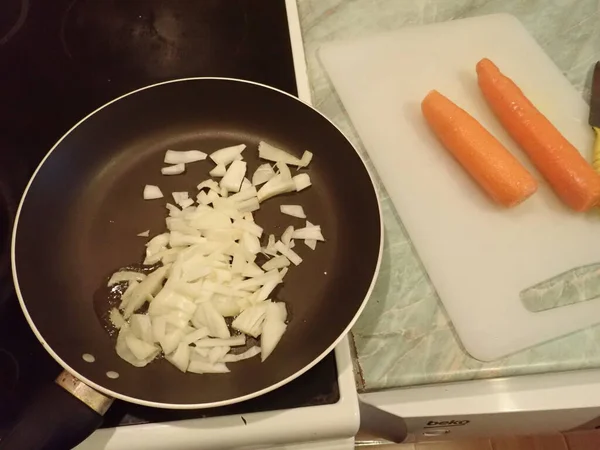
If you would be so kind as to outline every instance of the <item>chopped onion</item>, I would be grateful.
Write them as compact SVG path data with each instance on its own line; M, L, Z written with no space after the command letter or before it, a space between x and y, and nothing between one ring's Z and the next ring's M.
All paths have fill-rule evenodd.
M240 188L240 192L249 189L255 189L255 188L252 184L249 179L245 177L242 181L241 187Z
M146 277L133 291L125 308L123 315L126 319L128 318L147 301L150 295L155 295L160 288L170 266L166 266L160 267Z
M208 336L209 332L208 328L203 326L190 333L187 334L182 338L181 343L188 345L192 344L194 342L204 338Z
M301 161L297 158L288 153L265 142L261 141L258 146L259 154L259 158L277 162L281 162L292 165L301 165Z
M145 279L147 277L143 273L130 271L118 271L113 274L108 281L107 286L111 286L118 283L123 282L137 281L139 282Z
M164 175L175 175L182 174L185 170L185 164L181 163L177 164L176 164L164 167L161 168L161 173Z
M259 198L253 197L249 199L239 203L238 206L238 211L242 213L250 213L255 211L259 209L260 205L258 199Z
M280 205L280 209L281 213L295 217L300 218L306 218L306 216L302 207L303 206L297 205Z
M112 324L116 329L120 329L127 324L125 320L117 308L112 308L109 313L109 319Z
M174 200L176 204L180 205L181 203L189 198L189 196L188 192L182 191L184 192L172 192L172 195Z
M281 237L281 241L287 246L291 248L293 248L294 247L290 244L293 244L292 239L293 232L294 230L293 226L288 226L284 232Z
M245 189L241 189L240 192L237 193L229 197L229 200L236 202L242 202L253 198L257 196L257 191L255 187L253 186L249 186L251 187Z
M278 168L278 173L282 176L285 181L288 181L292 179L291 171L290 170L288 166L283 162L278 162L274 165Z
M279 269L290 265L290 260L286 257L282 255L273 258L262 265L262 269L266 271L269 271L275 269Z
M304 151L304 152L300 160L300 165L299 163L298 168L307 167L310 163L312 161L313 155L310 151Z
M220 164L226 166L228 165L238 158L246 147L246 144L239 144L239 145L223 148L219 150L214 151L209 157L218 165Z
M139 283L139 282L135 281L131 281L133 282L130 282L127 288L121 297L121 304L119 305L119 309L124 310L130 298L132 293Z
M135 358L139 360L146 360L154 357L158 354L159 350L156 346L143 341L139 339L129 332L125 336L125 341L127 346Z
M199 305L197 309L203 309L204 314L206 319L206 325L209 329L209 335L215 337L225 339L230 337L230 333L226 323L222 315L220 315L213 305L209 302L206 302Z
M304 228L295 229L292 235L292 239L310 239L319 241L323 241L325 240L321 232L320 226L316 226L308 226Z
M154 185L145 185L143 192L143 197L145 200L149 200L163 198L163 194L159 187Z
M274 246L277 251L289 259L294 265L298 265L302 262L302 258L296 253L287 246L280 241L277 241Z
M188 345L180 343L174 353L165 357L166 359L181 371L185 373L187 369L190 362L190 349Z
M142 237L149 237L149 230L145 230L145 231L138 233L137 236Z
M220 362L227 363L232 362L236 362L247 359L251 358L261 353L261 348L257 346L254 346L242 353L238 354L227 354L223 356L220 360Z
M257 194L259 202L262 202L274 196L279 195L285 193L292 192L296 190L296 185L293 180L284 179L286 178L281 174L278 174L265 183L260 189Z
M218 164L209 172L210 176L215 177L221 178L225 175L227 170L225 165L223 164Z
M313 239L304 239L304 244L313 250L316 250L317 240Z
M203 160L207 157L206 153L197 150L181 151L167 150L165 154L164 161L167 164L185 164Z
M219 183L214 180L210 179L204 181L197 185L197 189L200 190L207 188L205 189L209 189L212 191L219 192L220 190Z
M275 172L269 163L266 163L259 166L254 173L252 177L252 183L255 187L265 183L275 176Z
M311 186L310 176L304 172L293 177L292 179L295 186L295 190L298 192L303 190L308 187Z
M266 309L264 323L261 338L261 360L264 362L273 351L283 335L287 327L286 323L281 318L282 314L279 306L274 303L268 303Z
M240 229L250 234L259 238L261 237L263 232L263 228L257 225L253 222L248 221L244 219L239 219L241 220L237 220L233 223L233 227Z
M223 346L219 347L214 347L210 348L209 352L208 357L209 362L213 364L220 360L222 358L230 351L230 347L226 346Z
M256 338L262 333L262 325L265 317L267 306L270 302L263 302L246 309L231 323L233 328Z
M245 175L247 166L244 161L237 160L233 161L227 170L220 183L221 188L225 189L230 192L239 192L243 180Z
M206 360L202 359L194 359L192 358L186 371L200 374L207 373L226 373L231 372L224 363L215 363L213 364Z
M259 276L264 274L264 271L255 263L251 261L247 263L242 272L242 276L250 278L254 277Z
M150 344L154 342L152 330L152 325L151 320L149 316L145 314L133 314L130 319L130 329L132 334L139 339Z

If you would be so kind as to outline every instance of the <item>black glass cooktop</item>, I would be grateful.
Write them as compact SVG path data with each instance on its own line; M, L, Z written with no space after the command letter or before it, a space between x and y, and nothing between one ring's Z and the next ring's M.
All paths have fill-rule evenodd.
M284 0L1 0L0 8L0 436L18 414L21 407L42 383L52 380L61 370L43 349L30 330L22 314L12 288L9 253L9 235L18 200L28 179L47 151L70 127L87 114L113 98L139 87L170 79L197 76L220 76L246 79L264 83L297 95L285 5ZM330 354L324 361L294 382L260 398L228 407L197 411L169 411L116 402L105 418L105 426L167 421L334 403L339 399L335 358Z

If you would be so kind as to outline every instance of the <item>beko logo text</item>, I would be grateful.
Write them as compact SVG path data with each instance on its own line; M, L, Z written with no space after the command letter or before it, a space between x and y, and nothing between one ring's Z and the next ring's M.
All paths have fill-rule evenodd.
M471 422L468 420L460 420L440 421L436 421L430 420L432 421L427 422L425 428L444 427L449 427L462 426L466 425Z

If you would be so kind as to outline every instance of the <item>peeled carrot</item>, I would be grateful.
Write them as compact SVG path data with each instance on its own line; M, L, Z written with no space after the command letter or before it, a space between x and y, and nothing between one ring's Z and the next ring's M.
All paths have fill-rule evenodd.
M474 118L443 95L434 90L425 97L421 104L422 111L426 120L438 138L472 177L487 193L493 200L502 205L508 207L518 204L533 194L537 189L537 182L527 170L509 151Z
M494 63L487 59L482 59L476 66L479 86L490 107L504 127L512 137L522 148L556 193L568 206L577 211L585 211L596 205L600 200L600 177L577 150L526 97L518 86L509 78L503 75Z

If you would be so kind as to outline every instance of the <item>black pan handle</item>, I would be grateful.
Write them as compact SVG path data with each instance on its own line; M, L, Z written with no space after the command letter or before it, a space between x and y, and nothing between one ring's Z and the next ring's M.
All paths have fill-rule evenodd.
M67 372L62 372L54 383L50 383L39 391L25 409L10 432L0 442L0 450L70 450L89 436L102 424L103 415L111 404L113 399L97 392L77 379Z

